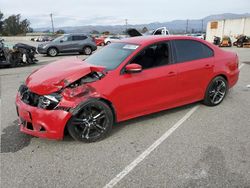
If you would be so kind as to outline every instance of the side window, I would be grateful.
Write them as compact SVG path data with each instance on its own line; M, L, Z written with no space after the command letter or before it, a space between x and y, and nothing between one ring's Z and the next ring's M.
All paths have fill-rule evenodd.
M73 41L84 40L88 37L87 36L81 35L76 35L72 36L72 39Z
M212 49L211 49L207 46L203 44L202 43L203 48L204 58L213 57L214 55L214 53Z
M73 38L70 36L63 36L65 37L61 38L61 41L66 42L71 40Z
M141 65L143 69L146 69L161 66L166 65L170 63L170 51L169 42L163 42L165 43L160 43L149 46L144 49L133 59L131 63L135 63Z
M87 36L81 35L80 37L79 35L79 40L83 40L87 39Z
M163 29L159 29L153 34L156 35L162 35L163 31Z
M176 60L178 62L176 63L181 62L196 60L211 57L213 56L213 51L208 47L200 42L192 40L174 40L175 46L176 56Z

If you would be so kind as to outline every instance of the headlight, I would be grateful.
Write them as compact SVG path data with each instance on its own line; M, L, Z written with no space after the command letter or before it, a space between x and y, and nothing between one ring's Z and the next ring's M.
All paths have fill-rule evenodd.
M53 93L53 94L41 96L39 98L38 107L49 110L55 109L59 103L61 99L61 95L57 93Z

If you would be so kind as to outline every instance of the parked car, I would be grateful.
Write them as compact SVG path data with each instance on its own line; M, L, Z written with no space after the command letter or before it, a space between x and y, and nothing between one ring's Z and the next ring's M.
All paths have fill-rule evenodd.
M237 39L238 40L234 42L233 45L233 46L242 47L247 44L248 45L250 45L250 38L244 35L239 36Z
M103 37L95 37L95 42L97 46L104 46L105 44L105 38Z
M111 36L104 39L104 41L105 45L107 45L113 42L117 42L117 41L121 40L121 37L115 36Z
M223 37L219 45L221 47L231 47L232 45L232 44L231 40L229 36L223 36Z
M200 33L196 33L192 34L189 34L186 36L190 36L194 37L205 40L205 35Z
M111 44L90 56L84 62L77 58L71 59L64 59L47 65L34 72L26 79L25 84L20 86L16 99L16 103L20 126L22 132L39 137L54 139L62 139L66 129L73 138L80 141L91 142L104 138L111 130L115 122L119 122L144 115L199 101L209 106L215 106L221 103L225 97L229 88L235 85L239 77L238 58L236 53L225 51L210 43L200 39L184 36L148 36L146 37L133 37Z
M165 27L161 27L154 30L150 31L149 31L143 34L138 31L137 29L133 28L131 28L127 30L127 34L131 37L143 36L148 35L168 35L170 34L169 30Z
M53 57L59 54L60 53L79 52L79 53L87 55L91 55L93 51L94 51L98 48L97 47L93 38L82 34L66 34L64 35L59 37L50 42L41 44L39 44L37 49L40 54L46 54Z

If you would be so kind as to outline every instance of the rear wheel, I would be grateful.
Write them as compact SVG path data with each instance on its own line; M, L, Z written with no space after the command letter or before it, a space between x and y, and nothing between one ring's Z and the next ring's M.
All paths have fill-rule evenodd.
M86 55L91 55L92 54L92 50L91 47L87 46L83 48L83 53Z
M203 103L206 105L211 106L215 106L221 103L225 97L228 89L228 84L224 77L219 76L215 78L210 82L210 83L207 89Z
M113 115L111 110L109 106L105 103L101 101L97 100L91 100L82 106L78 113L71 118L67 125L68 131L69 133L75 140L85 142L93 142L104 138L111 131L113 123Z
M54 57L58 54L58 52L56 48L52 47L53 48L49 48L47 53L48 53L49 56Z

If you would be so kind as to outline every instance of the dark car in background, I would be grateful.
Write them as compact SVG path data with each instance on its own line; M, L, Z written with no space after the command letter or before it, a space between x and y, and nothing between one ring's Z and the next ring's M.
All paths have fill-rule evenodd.
M83 34L66 34L57 38L52 41L47 43L39 44L37 50L40 54L46 54L53 57L61 53L79 52L79 53L87 55L91 55L93 51L95 51L97 48L95 41L92 37L87 36Z

